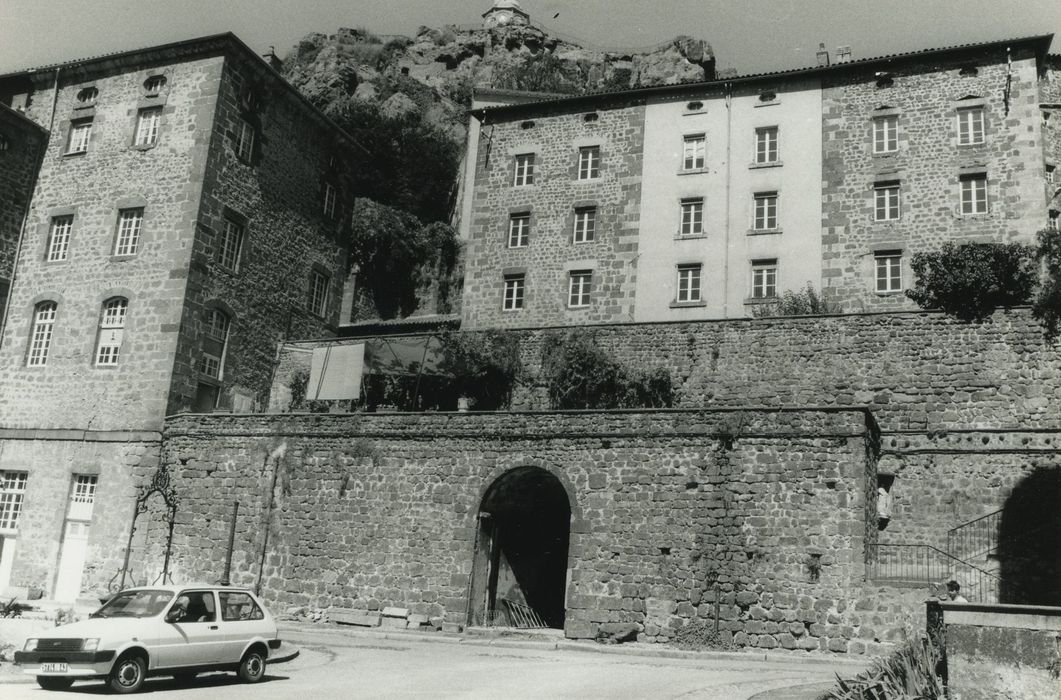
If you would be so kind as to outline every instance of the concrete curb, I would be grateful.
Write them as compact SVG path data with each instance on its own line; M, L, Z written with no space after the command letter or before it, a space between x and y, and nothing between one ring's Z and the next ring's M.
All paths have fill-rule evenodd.
M378 629L351 626L295 625L281 625L280 637L291 634L312 637L323 636L345 638L359 637L382 640L415 643L446 643L490 647L573 651L648 658L660 658L694 660L732 660L761 662L845 666L860 670L866 668L874 657L845 658L838 656L820 656L807 652L796 654L756 651L689 651L635 642L621 645L602 645L592 641L579 641L562 638L519 639L501 635L493 636L479 632L466 633L461 635Z

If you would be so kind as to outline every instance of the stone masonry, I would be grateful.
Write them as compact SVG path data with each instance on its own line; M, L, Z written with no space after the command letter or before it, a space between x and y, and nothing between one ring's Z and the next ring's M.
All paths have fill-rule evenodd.
M632 319L636 265L643 144L644 107L634 103L607 103L587 108L584 114L549 110L530 118L492 118L485 124L477 156L472 224L464 257L465 281L462 303L465 327L521 327L546 324L576 325ZM592 304L585 308L568 308L568 274L580 270L592 270ZM526 294L522 310L502 310L502 294L506 274L525 274ZM596 207L596 224L592 242L574 242L575 209ZM527 213L530 217L529 243L523 247L509 247L509 216ZM599 146L599 177L578 180L579 148ZM528 185L514 186L516 155L534 155L534 182Z
M263 595L275 605L377 609L392 605L457 622L465 622L479 499L492 482L512 468L531 465L547 470L562 482L572 505L566 635L578 638L595 636L601 623L634 622L643 640L664 641L689 622L714 623L717 596L719 628L739 645L762 648L817 649L858 653L881 650L880 641L900 638L904 617L896 593L863 586L865 544L875 538L875 428L862 410L749 409L745 411L708 410L494 414L388 414L273 416L177 416L168 421L163 455L182 501L174 543L174 567L180 580L217 578L226 555L211 533L228 528L234 501L240 501L232 579L242 585L254 585L260 569Z
M903 290L914 285L910 261L912 254L937 250L943 242L1034 242L1034 234L1047 223L1041 193L1044 144L1040 134L1039 95L1035 48L1027 46L1014 51L1008 64L1006 47L999 46L992 51L957 54L945 62L898 62L883 74L876 65L861 71L827 76L823 82L823 272L822 287L827 298L840 303L845 311L911 308L915 305L900 292L878 293L875 288L874 252L901 251ZM979 173L987 175L988 213L962 215L959 205L959 177ZM984 143L977 145L958 144L958 108L980 106L984 112ZM896 220L874 221L874 185L899 182L900 217ZM897 118L898 151L874 154L873 119L886 116Z
M0 104L0 333L3 326L2 315L14 269L14 263L23 220L29 205L46 135L42 129L19 113Z

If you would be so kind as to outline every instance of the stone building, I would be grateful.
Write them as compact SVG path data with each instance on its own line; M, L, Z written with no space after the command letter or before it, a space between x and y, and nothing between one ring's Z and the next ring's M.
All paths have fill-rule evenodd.
M150 474L157 465L162 418L177 411L256 410L263 407L270 383L276 343L285 337L327 337L338 323L342 284L348 274L345 206L351 199L345 170L352 141L234 35L224 34L0 75L1 119L14 107L49 132L14 274L0 351L0 533L5 535L0 583L34 588L64 601L104 585L120 570L139 472Z
M1044 116L1056 110L1056 61L1046 58L1050 35L850 61L847 53L813 68L609 93L497 104L505 97L491 93L472 112L462 227L467 246L463 316L464 328L511 327L747 317L759 305L809 284L845 311L913 308L902 292L911 286L910 256L949 241L1029 242L1049 221L1044 193L1056 158L1055 127L1043 128Z
M521 26L527 26L530 22L530 15L522 9L518 0L495 0L492 7L483 14L483 26L488 29L496 27Z
M20 113L0 104L0 332L4 326L2 313L13 273L23 221L28 209L42 154L46 133L41 127Z

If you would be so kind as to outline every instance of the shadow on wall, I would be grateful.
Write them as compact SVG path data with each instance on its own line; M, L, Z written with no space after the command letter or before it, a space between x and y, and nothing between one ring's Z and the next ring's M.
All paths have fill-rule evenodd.
M1016 485L1004 506L998 534L998 555L1001 579L1000 602L1061 606L1061 466L1049 467L1038 467Z

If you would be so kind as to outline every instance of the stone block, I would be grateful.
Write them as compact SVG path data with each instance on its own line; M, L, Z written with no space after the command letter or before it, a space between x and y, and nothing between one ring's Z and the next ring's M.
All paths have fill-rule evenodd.
M369 627L376 627L380 625L380 613L361 610L330 608L327 613L329 621L335 623L349 625Z

